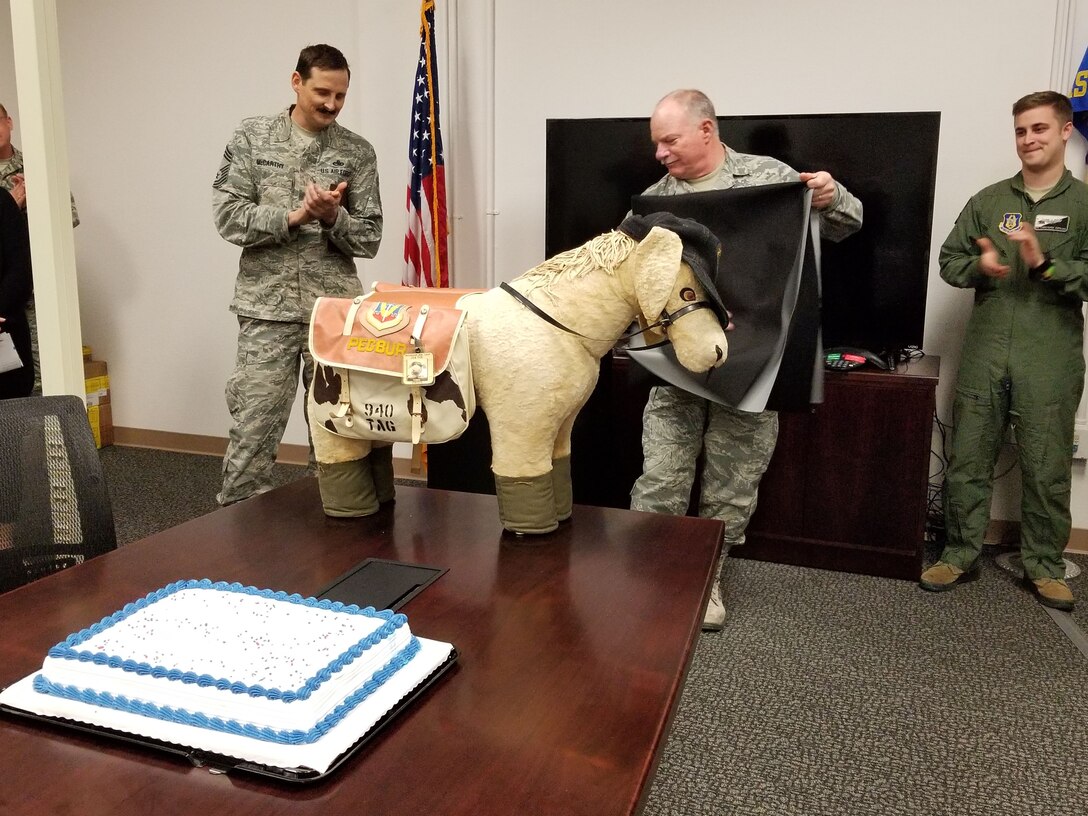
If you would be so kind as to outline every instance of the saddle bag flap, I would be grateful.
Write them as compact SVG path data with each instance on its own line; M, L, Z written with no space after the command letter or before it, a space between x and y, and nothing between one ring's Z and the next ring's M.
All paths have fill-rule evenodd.
M450 363L451 354L465 321L465 311L453 308L409 305L384 301L373 294L352 299L320 297L315 303L310 322L309 349L316 363L350 370L401 377L404 370L403 356L418 349L412 338L421 310L427 309L418 343L419 350L433 354L434 374L442 373Z

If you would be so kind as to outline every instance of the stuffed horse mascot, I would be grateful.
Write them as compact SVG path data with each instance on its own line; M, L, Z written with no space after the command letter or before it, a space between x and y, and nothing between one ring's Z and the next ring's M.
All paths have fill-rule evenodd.
M720 365L726 360L728 315L713 284L719 251L718 241L703 225L665 213L629 217L616 229L548 260L506 285L461 296L456 305L464 310L475 399L488 416L492 437L493 467L501 525L518 534L547 534L572 515L570 441L573 422L595 387L600 361L636 319L646 328L659 328L673 345L680 364L698 374ZM308 414L323 505L327 515L346 517L371 515L393 497L392 446L354 435L336 416L336 394L341 391L340 375L319 362L308 399ZM441 290L412 290L412 302L438 297ZM377 292L382 301L396 302L397 290Z

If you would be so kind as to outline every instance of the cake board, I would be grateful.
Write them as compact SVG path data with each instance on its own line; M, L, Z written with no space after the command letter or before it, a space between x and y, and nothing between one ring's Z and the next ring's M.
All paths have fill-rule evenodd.
M409 708L455 665L459 656L454 645L418 638L425 647L420 657L426 657L428 670L410 690L394 701L386 712L356 735L359 719L349 716L328 734L347 746L316 768L303 764L264 762L232 756L245 750L228 753L186 745L199 739L177 739L178 733L199 733L199 729L149 721L135 715L122 716L120 712L109 712L112 717L133 723L134 730L128 731L93 722L87 722L85 713L74 710L62 700L50 700L51 707L62 711L42 711L40 705L42 696L32 690L34 673L0 691L0 713L67 731L80 732L183 758L196 767L205 767L214 773L245 773L289 783L312 783L328 778L355 756L404 711ZM244 737L235 737L235 745L258 742ZM141 731L161 734L137 733Z

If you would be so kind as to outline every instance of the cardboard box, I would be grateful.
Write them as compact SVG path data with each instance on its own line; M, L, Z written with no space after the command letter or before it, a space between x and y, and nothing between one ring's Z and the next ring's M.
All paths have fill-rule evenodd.
M114 441L111 407L109 403L88 406L88 420L94 437L96 448L100 448L112 445Z
M107 365L104 361L89 360L84 362L85 388L88 419L97 447L101 448L113 444L114 437L110 401L110 389Z
M84 361L85 389L86 401L89 406L110 402L110 385L106 361Z

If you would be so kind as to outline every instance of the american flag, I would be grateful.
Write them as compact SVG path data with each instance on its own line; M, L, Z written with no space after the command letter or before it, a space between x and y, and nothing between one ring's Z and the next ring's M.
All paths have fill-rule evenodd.
M438 68L434 39L435 0L423 0L421 8L420 55L415 79L410 134L410 179L407 191L408 222L404 251L405 269L403 282L415 286L450 287L447 246L448 231L444 166L439 121Z

